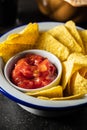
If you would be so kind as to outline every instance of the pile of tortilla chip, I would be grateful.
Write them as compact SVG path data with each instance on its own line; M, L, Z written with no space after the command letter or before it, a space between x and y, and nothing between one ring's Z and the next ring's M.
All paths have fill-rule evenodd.
M81 98L85 96L86 93L87 95L87 30L83 30L79 28L78 29L73 21L69 21L64 24L59 25L51 29L44 32L40 33L39 27L37 23L31 24L33 23L30 23L20 32L16 34L10 34L5 41L3 41L0 45L0 56L2 56L5 62L11 57L17 53L24 50L29 49L39 49L48 51L52 53L57 56L60 60L62 64L63 71L62 72L61 83L56 86L54 86L51 88L36 92L32 92L32 93L29 92L25 93L25 94L36 97L40 99L49 100L64 100Z
M36 23L30 23L20 32L19 32L12 34L8 35L8 36L5 41L4 40L1 44L0 42L0 56L3 57L4 61L7 62L7 60L13 56L17 53L24 50L31 49L32 49L34 45L37 40L39 35L39 31L38 24Z
M57 86L56 87L57 90L53 91L48 95L45 93L50 92L50 89L43 91L31 94L30 93L26 93L32 95L41 99L50 100L58 100L75 99L80 98L87 94L87 30L81 30L81 29L76 27L75 23L73 21L69 21L64 24L59 25L43 33L38 40L36 45L37 47L37 48L49 51L54 54L61 60L63 69L61 81L59 85ZM58 91L59 93L57 94ZM59 88L59 91L58 90Z

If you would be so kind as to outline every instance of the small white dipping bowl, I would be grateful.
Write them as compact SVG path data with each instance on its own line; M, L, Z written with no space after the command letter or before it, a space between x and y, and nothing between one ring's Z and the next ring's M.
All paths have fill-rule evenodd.
M43 50L33 49L34 50L29 50L23 51L17 54L8 60L8 61L5 66L4 71L5 77L10 84L14 87L21 91L25 92L29 91L27 92L34 92L49 88L51 88L51 87L56 85L59 84L61 78L62 72L62 65L60 61L56 56L49 52ZM12 83L10 78L12 71L13 67L14 67L16 62L20 59L26 55L27 54L37 54L42 56L48 58L49 61L53 64L54 64L57 69L58 73L57 77L54 79L56 80L54 80L49 84L43 87L39 88L31 89L27 89L19 87Z

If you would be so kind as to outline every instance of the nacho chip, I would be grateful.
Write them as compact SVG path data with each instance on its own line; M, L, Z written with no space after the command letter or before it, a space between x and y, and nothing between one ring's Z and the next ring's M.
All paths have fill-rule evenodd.
M87 66L87 55L85 55L81 53L73 53L71 54L70 54L67 60L70 61L68 60L73 60L75 64L77 64L83 66Z
M32 96L36 97L40 96L49 97L47 98L58 97L62 97L63 95L63 91L62 86L59 85L57 86L47 89L40 91L32 93L27 92L26 94Z
M82 41L81 37L78 31L74 22L70 20L71 21L69 21L65 23L65 27L67 28L70 33L74 38L76 41L81 47L83 51L84 54L85 52L85 50L84 45Z
M87 30L78 30L79 33L81 37L84 42L87 42Z
M33 48L34 45L37 40L39 35L38 24L35 23L33 24L26 25L28 26L26 27L25 28L20 34L20 32L17 34L12 34L8 36L6 40L1 43L0 44L0 56L3 57L3 58L6 63L8 59L17 53L21 51Z
M19 52L30 49L33 47L28 44L20 44L22 45L18 44L9 44L11 45L7 44L3 44L1 45L0 46L0 55L3 59L5 63L13 56Z
M50 98L43 96L39 96L36 98L40 99L45 100L50 100Z
M52 29L51 29L47 32L49 33L58 40L64 45L69 48L70 51L73 52L83 52L83 50L80 46L76 41L73 36L72 36L68 30L65 26L66 25L59 25L61 26L57 26Z
M63 68L62 77L61 84L63 87L63 89L66 89L69 96L70 94L70 79L73 74L74 73L83 67L87 67L87 55L84 55L80 53L73 53L68 57L67 61L63 62L62 64Z
M53 101L64 100L70 100L82 98L86 95L84 93L80 93L78 94L77 94L65 97L55 98L54 98L49 99Z
M29 23L22 31L16 34L11 34L7 37L6 42L6 43L11 44L18 44L16 43L23 44L34 44L36 42L39 35L39 31L38 24L36 23L31 24L33 23Z
M72 96L62 97L50 98L42 96L38 96L37 98L39 99L46 100L56 101L65 100L72 100L82 98L86 97L85 96L85 94L81 93L73 95Z
M87 79L87 67L84 67L80 69L79 72L81 76Z
M46 50L54 54L55 55L62 61L66 60L69 55L69 49L62 44L52 36L48 33L43 33L39 38L36 44L35 45L36 47L34 48Z
M5 40L8 40L9 42L9 40L17 38L19 35L20 34L14 33L16 34L12 34L8 35L7 39Z
M87 30L78 30L79 33L81 37L85 48L86 53L87 55Z
M63 67L62 72L61 84L63 87L63 91L66 87L66 86L70 79L72 75L73 67L74 69L74 62L70 61L66 61L62 63L62 69Z
M70 85L71 89L71 94L77 94L82 93L87 94L87 78L85 78L79 73L81 72L75 72L72 77L70 83L71 87ZM87 71L87 69L85 70ZM87 72L86 72L86 73L87 73Z
M37 33L38 27L38 23L29 23L29 25L28 23L22 31L20 31L20 34L27 34L32 33L32 35L34 31L35 32Z

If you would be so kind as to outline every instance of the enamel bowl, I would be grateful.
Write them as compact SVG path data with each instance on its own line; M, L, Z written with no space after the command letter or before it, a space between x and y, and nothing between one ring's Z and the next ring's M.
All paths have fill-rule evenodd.
M24 92L34 92L42 90L49 88L52 88L50 87L55 86L59 84L61 78L62 72L62 65L60 61L56 56L49 52L43 50L33 49L31 50L29 50L23 51L17 54L8 60L5 66L4 71L5 76L7 80L11 85L19 90L23 91ZM57 77L54 79L56 80L54 80L49 84L45 86L40 88L30 89L22 88L17 86L11 82L11 77L10 79L12 71L12 70L18 60L24 57L26 54L36 54L48 59L54 66L55 64L55 66L57 70Z
M36 115L48 117L57 116L69 113L73 111L74 110L78 110L78 109L83 107L83 106L87 105L87 96L86 96L83 98L67 100L62 100L54 101L44 100L38 99L32 96L29 96L20 91L11 85L6 79L4 75L4 64L2 60L2 58L0 58L0 92L7 97L15 102L19 105L24 109L31 113L35 114ZM52 28L57 25L63 24L64 23L52 22L41 22L43 23L39 23L39 27L41 31L44 31ZM22 26L21 26L14 29L8 32L2 36L1 35L0 42L1 42L5 40L8 35L12 33L16 33L22 30L25 26L26 25Z

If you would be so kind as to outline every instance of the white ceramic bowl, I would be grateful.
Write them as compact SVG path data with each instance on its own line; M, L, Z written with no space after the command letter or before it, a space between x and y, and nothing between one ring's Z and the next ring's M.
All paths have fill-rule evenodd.
M57 86L55 85L59 84L61 78L62 72L62 65L60 61L56 56L49 52L43 50L33 49L31 50L29 50L23 51L17 54L8 60L8 61L5 66L4 71L5 76L7 80L11 85L19 90L26 92L28 91L29 92L34 92L49 88L53 87L51 86ZM23 88L19 87L12 83L10 76L11 76L12 70L18 60L24 57L26 54L36 54L41 56L45 58L49 58L47 59L53 64L54 64L57 69L57 73L58 72L56 79L55 77L55 80L54 80L49 84L45 86L40 88L30 89Z
M83 106L87 105L87 96L83 97L85 98L70 100L54 101L44 100L38 99L31 96L29 96L20 91L11 85L9 83L4 76L4 75L3 71L4 67L1 57L0 59L0 92L4 95L10 99L14 101L21 106L21 107L29 112L30 112L36 115L43 116L49 116L49 117L62 115L73 112L73 110L78 111L79 108L83 108ZM59 25L64 23L52 22L41 22L43 23L39 23L39 27L41 31L42 31L53 28L54 26ZM22 30L25 26L20 26L22 27L18 27L10 31L5 34L0 38L0 42L5 40L8 35L12 33L16 33Z

